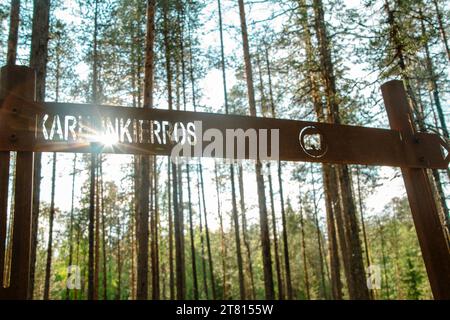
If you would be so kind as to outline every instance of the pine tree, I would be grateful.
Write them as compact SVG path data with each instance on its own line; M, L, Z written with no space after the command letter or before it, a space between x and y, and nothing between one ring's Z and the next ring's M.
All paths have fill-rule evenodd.
M264 179L262 173L262 165L260 161L256 161L255 167L258 195L259 210L260 218L261 238L263 265L264 273L265 295L266 299L270 300L274 299L274 290L272 266L272 260L270 246L269 228L265 194ZM256 116L256 107L252 69L252 64L250 59L250 55L245 9L243 0L238 0L239 6L242 40L244 56L246 81L247 85L247 91L250 115L254 117Z
M35 0L33 3L33 20L31 46L30 61L30 67L36 71L36 101L44 101L45 95L45 87L47 67L50 11L50 0ZM37 233L39 217L40 193L41 171L41 153L34 153L33 199L32 208L31 252L30 259L30 284L28 297L32 299L34 288L37 239Z

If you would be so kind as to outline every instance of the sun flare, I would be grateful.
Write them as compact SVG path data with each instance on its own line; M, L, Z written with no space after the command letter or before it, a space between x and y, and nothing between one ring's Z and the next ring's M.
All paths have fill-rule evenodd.
M112 134L100 134L102 135L98 135L96 140L102 144L106 146L112 146L118 143L119 140L118 140L117 136L116 136Z

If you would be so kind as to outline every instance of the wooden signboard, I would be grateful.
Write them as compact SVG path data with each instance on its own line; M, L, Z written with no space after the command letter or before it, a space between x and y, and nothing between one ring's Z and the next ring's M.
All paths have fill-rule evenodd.
M143 109L115 106L62 103L34 103L15 98L0 101L2 106L0 110L0 151L67 152L89 153L94 152L132 154L170 155L173 148L178 142L192 145L192 156L212 156L226 158L236 158L255 159L261 154L260 149L267 149L266 155L268 159L287 161L301 161L346 164L379 165L418 168L446 168L449 162L448 147L437 134L419 133L410 138L401 137L400 131L323 123L195 112ZM239 158L237 152L230 153L225 149L232 142L237 149L237 144L244 143L245 152ZM224 152L207 153L209 146L219 139ZM278 145L278 157L271 154L272 145ZM199 152L194 152L195 146L199 147ZM253 146L256 152L250 152Z
M62 152L173 155L175 148L180 149L174 154L181 156L316 162L341 164L381 165L401 167L418 236L434 297L438 299L450 299L450 252L425 168L447 169L450 159L448 146L437 134L415 133L404 89L401 81L392 81L381 87L392 130L322 123L193 112L132 108L116 106L63 103L34 102L34 72L27 67L9 66L2 68L0 84L0 164L0 270L3 275L9 165L9 151L18 151L16 174L13 255L9 286L5 287L5 282L0 288L0 298L25 298L28 286L33 165L33 152Z

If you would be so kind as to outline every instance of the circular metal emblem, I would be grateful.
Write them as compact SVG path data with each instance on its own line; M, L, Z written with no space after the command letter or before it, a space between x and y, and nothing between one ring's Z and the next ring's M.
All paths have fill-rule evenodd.
M313 126L307 126L302 129L299 134L299 141L303 151L308 155L314 158L318 158L322 157L326 154L328 150L328 146L323 135L317 127Z

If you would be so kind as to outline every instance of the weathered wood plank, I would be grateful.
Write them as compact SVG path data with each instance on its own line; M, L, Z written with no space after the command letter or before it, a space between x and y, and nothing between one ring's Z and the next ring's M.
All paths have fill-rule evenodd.
M0 150L14 150L44 152L73 152L88 153L93 151L93 145L100 148L103 153L142 154L170 155L174 142L161 143L165 131L169 132L171 126L181 124L186 128L190 124L198 128L201 124L202 130L198 132L197 142L207 130L216 129L222 134L222 146L226 145L226 131L241 129L245 131L255 129L257 133L267 130L279 130L279 160L348 164L377 165L423 168L447 168L449 159L444 157L442 147L449 149L436 134L417 133L409 139L403 139L398 131L393 130L290 120L253 117L155 109L151 110L113 106L61 103L45 103L23 104L9 102L4 109L4 120L0 125ZM111 145L92 144L93 136L88 137L91 132L106 132L106 126L98 117L114 126L117 141ZM321 136L321 150L305 150L305 142L310 136ZM95 118L97 125L87 125L75 140L71 130L78 132L78 124ZM252 143L247 142L245 146L245 158L255 159L257 156L250 154ZM19 129L21 121L31 120L32 125L25 131ZM125 133L121 133L126 122L130 121ZM76 118L78 122L73 128L68 128ZM58 134L59 126L56 122L61 124L62 137ZM231 158L224 153L215 157ZM210 142L203 141L202 151ZM21 105L19 113L14 106ZM152 126L153 132L144 126ZM210 156L202 152L199 156Z

